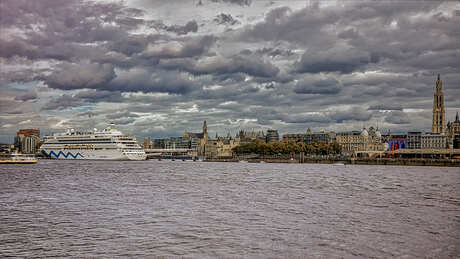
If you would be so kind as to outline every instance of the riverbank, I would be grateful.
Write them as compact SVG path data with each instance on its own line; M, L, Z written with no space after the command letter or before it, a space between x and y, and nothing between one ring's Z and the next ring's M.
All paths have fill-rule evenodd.
M203 161L208 162L238 162L261 163L305 163L328 164L341 164L348 165L346 164L359 165L387 165L410 166L437 166L456 167L460 167L460 159L391 159L387 158L377 159L355 159L351 158L347 159L305 159L302 161L294 159L285 159L263 158L253 158L245 160L235 159L208 159Z

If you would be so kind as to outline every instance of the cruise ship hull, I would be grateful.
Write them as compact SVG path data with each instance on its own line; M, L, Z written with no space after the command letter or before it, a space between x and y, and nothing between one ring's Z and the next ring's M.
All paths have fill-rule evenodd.
M82 132L71 129L64 133L56 133L51 136L45 136L41 149L42 153L47 157L55 159L82 160L146 160L146 155L143 149L137 142L136 138L128 136L117 130L112 123L108 127L101 131L93 130L95 131L84 131Z
M137 152L136 153L124 152L117 150L70 150L48 149L42 149L42 154L49 158L56 159L61 159L74 160L78 159L83 160L145 160L146 158L145 153L141 153Z

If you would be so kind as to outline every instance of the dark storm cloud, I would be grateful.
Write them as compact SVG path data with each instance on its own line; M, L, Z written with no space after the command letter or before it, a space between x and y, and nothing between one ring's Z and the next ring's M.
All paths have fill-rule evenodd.
M244 0L216 0L214 5L205 0L199 7L189 1L112 1L4 0L0 6L2 34L0 38L0 57L2 64L0 88L12 90L0 97L2 113L36 110L59 110L70 124L88 125L86 116L71 116L71 112L91 109L93 121L105 121L110 118L139 134L180 132L205 119L213 125L236 125L256 128L262 125L278 128L282 132L304 131L306 127L332 129L340 122L339 128L355 128L379 118L389 128L408 128L407 115L402 109L423 109L415 127L422 127L431 119L422 115L432 108L432 95L436 74L440 72L444 81L447 110L460 106L457 99L460 61L458 41L460 17L451 13L455 6L452 2L432 1L345 1L340 5L322 3L313 7L300 8L296 1L278 1L276 5ZM38 96L17 94L29 90L38 91ZM198 8L201 15L193 15L190 8ZM5 107L4 103L15 105L15 109ZM123 114L114 112L123 106ZM212 10L208 7L225 9Z
M29 91L25 93L15 96L14 100L22 101L26 101L35 100L38 98L37 93L34 91Z
M209 1L216 2L220 2L232 4L235 4L243 6L250 6L252 2L252 0L211 0Z
M271 57L277 57L279 56L286 57L294 55L294 54L291 49L275 48L263 48L258 50L255 52L263 55L267 55Z
M241 23L237 20L233 18L231 14L220 13L220 14L215 17L213 21L218 24L221 25L233 25Z
M355 49L341 49L339 50L315 51L306 51L302 56L299 62L295 65L298 72L305 73L335 72L350 73L356 70L364 68L368 63L377 63L380 59L373 54Z
M64 94L56 98L51 99L51 100L42 107L42 110L62 110L67 108L76 107L83 105L83 102L79 99L71 95Z
M328 9L320 11L314 11L307 8L299 11L294 12L288 7L279 7L269 11L262 22L247 27L237 34L239 39L243 41L283 41L302 44L312 44L326 48L330 46L334 43L334 36L322 30L323 26L335 24L339 19L338 14Z
M112 123L114 123L116 125L125 125L130 124L136 121L135 120L134 118L121 118L119 119L113 119L109 122Z
M96 88L101 87L109 82L116 77L113 66L110 64L101 64L85 62L77 64L69 64L67 63L61 64L59 70L54 71L52 74L45 78L45 82L49 87L58 89L67 90L87 88Z
M307 80L303 79L303 80L297 82L295 87L294 92L300 94L335 94L339 93L341 89L341 85L340 82L335 79L325 79L312 82L311 80Z
M3 39L7 35L8 40L2 40L1 56L10 57L15 55L27 57L31 59L42 58L52 58L54 57L43 52L43 48L52 47L51 50L63 48L68 44L92 43L96 42L111 41L129 36L128 31L136 29L143 21L134 17L142 15L142 11L132 8L128 8L120 4L113 3L109 4L79 1L75 0L64 1L48 0L38 2L19 0L5 0L0 7L2 15L0 22L3 27ZM22 30L22 37L8 36L11 32L4 30L9 28ZM82 48L90 49L94 46L82 46ZM61 58L58 52L54 56Z
M198 30L198 25L196 21L190 21L186 24L182 26L181 25L177 25L167 26L165 28L166 31L174 32L178 34L179 35L184 35L189 33L190 32L197 32Z
M137 92L137 91L146 93L151 92L178 94L186 94L199 87L198 83L192 80L184 73L165 71L152 71L141 69L133 69L129 71L119 75L116 79L100 88L102 90L114 91Z
M372 105L367 109L370 110L377 110L375 111L382 110L389 110L402 111L403 109L401 105L402 104L398 104L391 103L387 104L382 104Z
M387 122L393 124L406 124L410 123L410 120L408 114L404 112L400 111L393 111L386 115L385 120Z
M289 123L329 123L333 122L338 123L342 123L348 121L368 121L372 117L372 113L361 109L358 107L354 107L349 109L343 110L330 111L310 113L305 114L287 114L281 117L283 121Z
M277 75L280 69L278 68L268 61L264 60L259 57L254 56L250 57L240 55L236 55L230 58L220 57L212 57L202 60L183 59L163 60L160 62L160 66L170 69L176 69L183 70L195 74L213 74L222 75L239 73L243 73L254 76L261 77L272 77Z
M154 44L148 47L145 52L144 55L149 58L164 58L162 59L177 58L190 57L199 56L205 54L216 41L216 37L208 35L204 36L190 38L181 42L171 42L160 44Z
M120 111L122 112L118 112L111 114L106 115L105 117L111 120L123 118L135 118L140 116L135 114L134 114L128 111Z
M88 102L94 103L103 102L122 102L124 99L119 91L108 91L89 90L85 90L78 92L74 97L83 99Z

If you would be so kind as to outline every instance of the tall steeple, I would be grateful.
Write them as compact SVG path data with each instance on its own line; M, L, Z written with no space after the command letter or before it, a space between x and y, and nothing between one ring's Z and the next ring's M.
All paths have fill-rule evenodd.
M434 96L433 109L432 131L434 133L445 133L445 115L444 98L442 90L442 82L440 78L440 74L438 74Z
M455 122L460 122L459 117L458 111L457 110Z
M206 119L203 123L202 133L203 132L205 134L207 134L207 126Z

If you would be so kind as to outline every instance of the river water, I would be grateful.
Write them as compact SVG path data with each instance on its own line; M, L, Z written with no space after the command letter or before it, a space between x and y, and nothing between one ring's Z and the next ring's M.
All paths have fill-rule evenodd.
M174 257L197 258L456 258L460 255L460 169L441 167L362 166L345 165L220 163L169 161L116 162L98 161L67 161L41 160L37 165L0 165L0 257L14 256L21 257Z

